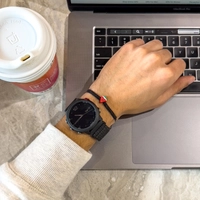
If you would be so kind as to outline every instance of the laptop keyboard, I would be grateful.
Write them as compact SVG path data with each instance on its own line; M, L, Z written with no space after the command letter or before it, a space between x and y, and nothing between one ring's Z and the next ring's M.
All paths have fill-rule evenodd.
M152 40L156 39L160 40L163 44L164 48L169 50L172 54L173 58L172 59L178 58L182 58L186 64L186 68L183 75L192 75L196 77L196 81L183 90L181 93L200 93L200 29L135 29L125 28L121 29L117 28L95 28L94 31L94 81L99 74L101 70L107 62L120 48L122 46L131 40L139 38L143 39L146 43Z

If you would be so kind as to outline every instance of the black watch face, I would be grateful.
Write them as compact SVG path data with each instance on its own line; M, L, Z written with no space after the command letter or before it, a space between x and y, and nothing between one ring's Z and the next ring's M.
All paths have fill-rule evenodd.
M68 113L67 114L67 120L70 125L74 127L72 127L75 131L80 132L78 131L82 132L88 128L90 128L93 122L94 123L96 121L96 117L97 113L96 114L96 109L92 104L91 102L84 100L80 100L80 101L76 103L70 108Z

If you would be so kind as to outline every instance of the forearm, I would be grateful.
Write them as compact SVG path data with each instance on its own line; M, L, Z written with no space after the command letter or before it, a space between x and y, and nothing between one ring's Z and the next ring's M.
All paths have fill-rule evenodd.
M11 162L5 164L0 167L0 189L0 196L8 196L25 197L28 199L36 200L51 199L61 199L66 189L80 169L84 166L91 156L87 151L95 144L96 140L87 134L79 134L71 130L66 122L66 117L64 116L55 126L49 125L47 127L18 157ZM100 114L106 125L110 127L114 123L114 119L110 115L103 105L98 102L99 101L89 94L84 94L81 98L85 99L86 98L96 104L100 111ZM13 193L17 187L18 193Z
M10 197L10 199L13 199L13 195L21 199L21 197L25 197L28 199L36 200L51 199L60 199L68 186L78 172L85 164L91 157L91 154L87 152L81 148L62 133L54 127L52 125L48 125L46 129L15 159L11 162L5 164L0 167L0 198L3 194ZM20 192L15 193L16 189Z

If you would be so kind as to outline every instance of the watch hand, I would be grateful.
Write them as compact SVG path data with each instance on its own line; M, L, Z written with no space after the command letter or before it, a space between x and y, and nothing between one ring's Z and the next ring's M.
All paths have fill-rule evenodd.
M75 123L73 124L77 124L80 119L81 119L83 115L76 115L74 116L79 116L79 117Z
M74 116L79 116L78 120L73 124L77 124L82 117L92 111L90 108L86 113L82 114L77 114Z
M76 116L84 116L81 114L75 114L77 115L73 115Z

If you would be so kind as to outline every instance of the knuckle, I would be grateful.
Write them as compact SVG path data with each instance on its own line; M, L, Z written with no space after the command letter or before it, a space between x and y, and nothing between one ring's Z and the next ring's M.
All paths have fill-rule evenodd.
M186 65L185 61L181 59L177 59L177 61L179 65L180 66L181 66L185 68L186 66Z
M159 48L163 48L163 44L159 39L155 39L148 42L149 43L155 43L153 44L161 47Z
M176 59L173 61L175 65L176 63L178 66L182 66L182 67L186 66L186 64L184 60L182 59Z
M124 45L123 45L121 49L126 52L129 52L134 50L137 49L138 46L143 44L145 42L141 39L135 39L137 40L133 40L129 42L128 42Z
M158 80L162 83L165 84L166 83L170 80L171 80L172 77L174 77L174 75L173 71L168 68L165 68L161 70L160 71L158 74L158 78L159 76Z
M157 52L153 52L151 53L150 53L149 57L151 57L149 58L155 62L160 62L162 60L160 54L156 53Z
M127 52L132 51L136 46L133 42L129 42L127 43L124 45L123 45L121 49Z
M177 70L178 71L183 72L186 67L186 64L184 60L180 59L176 59L172 61L172 65L175 66L176 66Z
M172 53L167 49L165 49L161 50L167 54L172 58Z
M166 69L165 76L167 80L172 78L173 76L174 78L174 72L172 70L168 69L167 71Z
M160 45L163 46L163 44L160 40L156 39L154 41Z
M138 50L140 52L136 52L140 54L137 55L144 55L148 54L148 50L144 47L139 47Z

